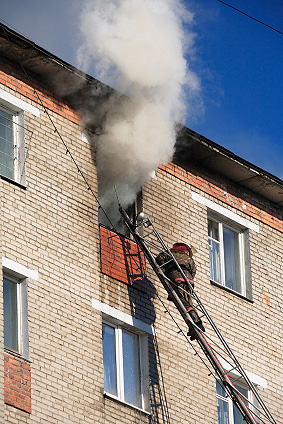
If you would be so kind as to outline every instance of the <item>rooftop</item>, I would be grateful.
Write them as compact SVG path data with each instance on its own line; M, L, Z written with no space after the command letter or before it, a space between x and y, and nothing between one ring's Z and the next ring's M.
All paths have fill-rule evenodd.
M114 93L121 96L118 92L57 57L1 23L0 32L0 54L12 63L18 68L22 67L28 74L43 82L52 90L62 97L75 109L87 108L89 113L95 114L102 102ZM264 197L278 206L283 206L283 181L275 176L254 165L214 142L186 127L182 127L181 131L176 143L176 150L174 158L174 162L181 165L188 164L195 164L222 175L234 182ZM65 89L72 86L72 90Z

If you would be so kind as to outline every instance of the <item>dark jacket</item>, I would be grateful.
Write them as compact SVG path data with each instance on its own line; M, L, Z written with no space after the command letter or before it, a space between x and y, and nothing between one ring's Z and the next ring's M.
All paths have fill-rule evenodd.
M174 284L173 288L177 293L184 303L185 307L188 307L192 305L192 300L190 295L191 291L189 286L186 281L179 280L175 282L175 278L183 278L181 273L177 268L173 260L170 261L170 256L166 253L161 253L156 257L156 261L161 267L164 263L164 273ZM170 249L171 252L187 278L190 280L194 279L196 272L196 268L194 260L186 253L174 249ZM180 288L180 290L177 289Z
M193 280L195 276L196 272L196 268L194 260L186 253L178 250L170 249L171 252L179 265L188 279ZM176 267L175 263L173 261L169 262L170 256L165 253L160 253L156 259L157 263L161 266L165 263L168 262L165 266L164 272L166 276L172 280L172 281L176 278L182 277L182 276Z

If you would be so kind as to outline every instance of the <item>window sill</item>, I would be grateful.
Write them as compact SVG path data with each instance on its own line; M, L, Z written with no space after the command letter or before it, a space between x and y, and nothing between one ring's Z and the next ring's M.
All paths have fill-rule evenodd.
M104 397L108 399L110 399L119 403L125 406L138 411L148 416L149 416L153 415L149 412L134 405L128 403L121 400L115 396L108 393L104 392Z
M24 190L28 189L27 188L26 186L19 183L14 180L7 177L3 175L0 175L0 178L5 181L10 183Z
M252 299L250 299L243 295L235 291L220 284L212 280L210 280L211 285L215 286L234 295L251 303L254 303Z
M4 347L4 352L20 359L21 359L26 362L31 363L31 361L23 356L22 354L17 351Z

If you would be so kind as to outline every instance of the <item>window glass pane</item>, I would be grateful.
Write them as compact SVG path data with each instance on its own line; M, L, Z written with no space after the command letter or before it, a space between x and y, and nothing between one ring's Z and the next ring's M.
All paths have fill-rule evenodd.
M219 424L229 424L229 409L228 398L226 398L226 395L225 390L222 384L217 380L216 381L217 402L218 423ZM219 398L221 396L223 399Z
M229 415L228 402L218 398L217 401L217 406L218 420L218 424L229 424Z
M104 383L104 390L109 393L117 396L117 388L116 365L116 361L115 338L115 329L112 327L103 324L103 336L102 334L103 342L103 361Z
M214 281L219 283L221 282L220 265L220 247L219 243L214 241L211 239L209 239L209 251L210 271L210 279Z
M208 233L209 237L213 238L215 240L219 240L219 231L218 227L219 227L218 223L209 219L208 222Z
M226 397L226 394L225 389L222 383L218 380L216 380L216 389L217 395L224 397Z
M241 413L238 408L234 403L233 405L233 410L234 424L244 424L246 423ZM245 399L248 398L248 390L246 389L241 388L237 386L235 387L246 397L242 399L246 404L248 407L248 401Z
M141 380L140 369L139 346L139 336L123 330L122 340L123 350L123 357L124 379L124 393L125 401L138 407L142 407L141 398Z
M17 283L5 278L3 280L3 290L4 312L4 343L5 347L18 351L18 317L17 294Z
M241 292L240 272L239 249L239 234L227 228L223 227L223 234L224 254L225 276L225 286L234 290Z
M13 125L13 115L0 109L0 173L5 176L9 178L14 178L14 148Z

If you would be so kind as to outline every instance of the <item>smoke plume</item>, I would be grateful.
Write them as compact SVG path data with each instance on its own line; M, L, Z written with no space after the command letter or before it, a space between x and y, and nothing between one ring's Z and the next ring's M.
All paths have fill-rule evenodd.
M199 79L188 67L184 54L193 53L194 34L190 32L183 33L184 19L187 27L192 23L193 17L191 13L185 10L179 0L92 0L87 2L81 17L81 29L84 36L84 45L80 52L81 60L95 65L95 76L105 83L115 88L114 99L108 98L101 107L99 124L100 130L96 142L96 158L98 172L99 198L104 209L112 209L115 185L119 195L120 201L124 207L133 202L138 191L152 176L153 172L159 165L167 163L172 159L176 136L176 122L182 122L186 114L186 108L184 98L200 91Z

